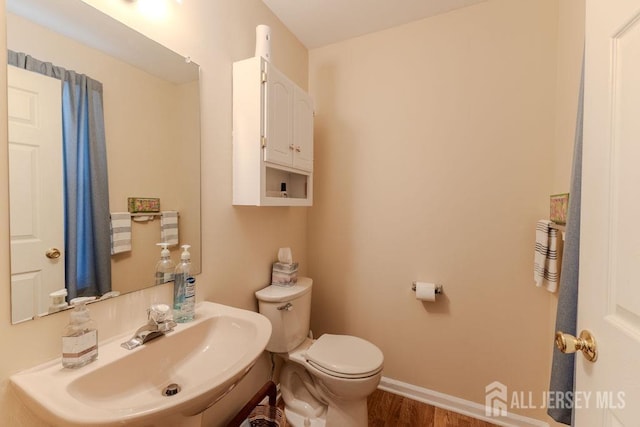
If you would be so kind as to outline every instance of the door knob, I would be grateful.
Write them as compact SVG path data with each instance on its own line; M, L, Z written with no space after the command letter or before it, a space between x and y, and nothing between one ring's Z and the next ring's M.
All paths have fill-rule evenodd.
M578 339L570 334L566 334L561 331L556 332L555 339L556 345L561 352L566 354L573 353L580 350L588 361L593 362L597 361L597 348L596 341L592 334L587 330L582 330Z
M46 257L50 259L58 259L61 255L61 253L59 249L55 248L51 248L46 251Z

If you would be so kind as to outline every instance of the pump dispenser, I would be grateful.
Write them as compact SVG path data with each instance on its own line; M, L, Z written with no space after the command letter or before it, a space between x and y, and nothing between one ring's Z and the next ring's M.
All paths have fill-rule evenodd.
M158 285L170 282L174 280L174 274L175 266L174 262L170 259L170 252L168 249L169 243L157 243L156 245L162 247L160 260L156 263L155 274L155 284Z
M195 278L190 275L190 254L188 250L191 245L182 245L183 251L181 255L181 261L175 269L174 282L174 320L179 323L185 323L191 321L195 318Z
M74 309L70 315L70 322L65 328L62 335L62 365L66 368L79 368L97 359L98 355L98 345L97 330L93 321L90 317L89 311L86 307L86 302L96 299L92 297L84 297L71 300Z

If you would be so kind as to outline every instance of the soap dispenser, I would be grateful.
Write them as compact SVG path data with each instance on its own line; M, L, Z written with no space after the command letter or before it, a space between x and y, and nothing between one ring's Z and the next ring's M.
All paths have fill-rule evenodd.
M62 365L66 368L79 368L97 359L98 355L98 333L94 323L90 316L89 311L86 307L86 302L96 299L92 297L83 297L70 300L74 308L70 315L70 322L65 328L62 335Z
M176 266L174 277L174 321L181 323L185 323L193 320L195 316L195 278L190 275L190 254L188 250L191 245L182 245L183 251L181 255L181 262Z
M174 280L174 274L175 266L174 262L170 259L170 252L168 249L169 243L157 243L157 245L162 247L160 260L156 263L155 274L155 285L159 285L170 282Z

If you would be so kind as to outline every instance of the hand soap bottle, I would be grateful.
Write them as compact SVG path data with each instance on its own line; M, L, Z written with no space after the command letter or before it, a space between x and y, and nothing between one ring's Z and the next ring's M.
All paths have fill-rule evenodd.
M195 318L195 280L190 273L190 254L188 251L191 245L182 245L183 251L181 255L181 261L175 269L174 280L174 321L181 323L185 323L191 321Z
M62 335L62 365L66 368L79 368L97 359L98 355L98 333L94 323L89 314L89 310L86 307L86 303L94 299L90 297L76 298L71 301L74 308L70 315L70 322L65 328Z
M155 285L159 285L161 284L170 282L174 280L174 274L175 266L174 262L170 259L170 252L168 249L169 243L157 243L157 246L162 246L161 257L159 261L157 262L155 272Z

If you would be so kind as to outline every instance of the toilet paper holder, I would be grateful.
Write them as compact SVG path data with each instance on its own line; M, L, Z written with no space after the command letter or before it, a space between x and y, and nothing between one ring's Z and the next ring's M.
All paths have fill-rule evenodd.
M436 285L435 288L435 294L443 294L443 285ZM416 292L416 285L417 281L413 281L412 284L412 291Z

